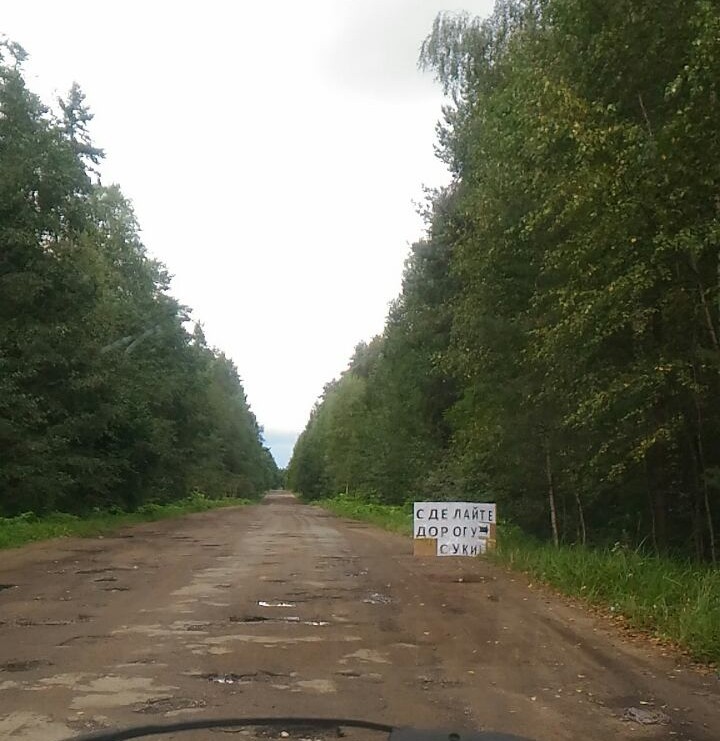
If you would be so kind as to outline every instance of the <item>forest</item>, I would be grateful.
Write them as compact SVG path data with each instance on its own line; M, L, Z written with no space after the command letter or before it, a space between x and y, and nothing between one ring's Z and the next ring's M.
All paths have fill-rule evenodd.
M166 504L194 494L217 498L257 496L277 483L278 472L247 399L235 364L221 352L207 345L200 323L190 321L190 311L171 295L168 271L145 250L131 205L116 185L103 185L98 171L104 153L91 142L88 129L92 116L78 85L52 110L27 88L23 70L26 52L8 40L0 44L0 517L57 512L82 515L90 512L133 511L145 504Z
M391 304L383 333L357 348L343 375L327 384L296 446L288 471L289 485L311 500L348 492L368 502L395 504L424 499L496 501L501 519L552 543L622 546L718 563L720 530L720 6L711 0L616 0L500 0L487 20L463 14L439 14L422 47L418 64L435 75L448 100L437 128L437 153L452 175L448 186L429 192L423 213L426 228L407 258L401 293Z

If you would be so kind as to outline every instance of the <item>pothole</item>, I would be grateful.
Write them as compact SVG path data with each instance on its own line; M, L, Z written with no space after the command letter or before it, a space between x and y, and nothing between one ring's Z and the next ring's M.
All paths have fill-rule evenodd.
M154 698L134 707L132 712L144 714L163 714L171 711L198 708L205 708L207 703L204 700L180 697L162 697L158 698Z
M248 616L230 616L229 622L237 624L279 623L285 623L312 626L313 627L326 627L330 625L330 621L318 619L304 620L298 616L286 616L268 617L256 615L250 615Z
M119 586L115 586L113 587L107 587L103 589L103 591L112 592L125 592L129 591L129 587Z
M339 726L311 725L297 726L285 728L279 720L277 727L264 727L254 728L252 736L257 738L274 739L297 739L300 741L320 741L325 738L331 737L342 738L344 734Z
M290 678L291 674L263 670L259 670L254 672L240 673L213 673L200 675L202 678L214 683L223 684L247 684L257 682L270 682L280 678Z
M13 660L0 664L0 672L24 672L33 670L43 666L50 666L51 662L44 660L27 660L23 661L17 660Z
M385 604L391 604L393 600L389 596L378 593L371 593L368 597L363 600L363 603L368 604L376 605Z
M75 574L80 575L101 574L114 570L108 567L99 568L81 569L75 571Z
M106 576L98 578L92 580L97 583L108 582L115 582L117 581L117 577L111 576Z
M17 585L13 584L0 584L0 591L11 589L17 587Z
M40 626L45 627L55 627L71 625L75 621L67 619L54 619L36 620L20 618L15 621L15 625L18 627L36 627Z
M428 579L432 581L447 583L465 584L476 583L483 583L487 581L487 577L476 574L462 574L458 575L440 574L429 574Z
M623 716L623 720L635 722L642 725L649 725L668 724L672 721L667 714L661 710L652 708L648 708L628 707Z

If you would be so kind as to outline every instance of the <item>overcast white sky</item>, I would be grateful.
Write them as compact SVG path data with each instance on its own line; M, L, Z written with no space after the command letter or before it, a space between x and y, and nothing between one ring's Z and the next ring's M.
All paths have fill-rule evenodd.
M482 16L490 12L493 0L274 0L266 2L192 2L68 0L4 0L0 32L23 45L31 56L26 68L29 86L47 102L68 90L73 79L80 84L95 115L92 131L96 144L106 149L103 182L118 182L134 204L148 250L166 264L174 277L173 294L192 307L194 318L203 323L208 340L236 360L252 407L280 466L286 464L292 446L324 384L343 370L356 344L382 331L388 303L398 293L407 246L423 233L413 202L422 200L422 185L442 185L448 177L432 153L442 98L438 85L415 69L419 47L438 11L465 9Z

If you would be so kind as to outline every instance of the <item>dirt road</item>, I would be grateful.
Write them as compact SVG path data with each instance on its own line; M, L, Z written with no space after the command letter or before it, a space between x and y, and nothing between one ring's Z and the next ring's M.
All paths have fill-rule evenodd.
M477 727L521 734L543 741L570 739L720 739L720 681L660 656L656 650L628 643L581 612L528 585L527 581L476 559L412 559L409 540L357 523L346 522L278 493L257 506L211 512L129 529L115 537L37 544L0 555L0 739L50 741L111 725L140 724L167 718L238 715L346 715L420 726ZM647 713L643 719L670 721L646 725L622 718L631 707ZM202 737L223 738L219 731Z

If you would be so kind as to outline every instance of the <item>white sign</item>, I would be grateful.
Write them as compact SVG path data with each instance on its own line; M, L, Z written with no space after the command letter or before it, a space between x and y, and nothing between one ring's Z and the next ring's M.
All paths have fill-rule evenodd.
M415 502L414 507L414 539L435 540L434 552L438 556L475 556L486 552L489 539L494 543L496 519L496 503L452 502ZM416 554L421 555L432 555L425 550L416 548Z

